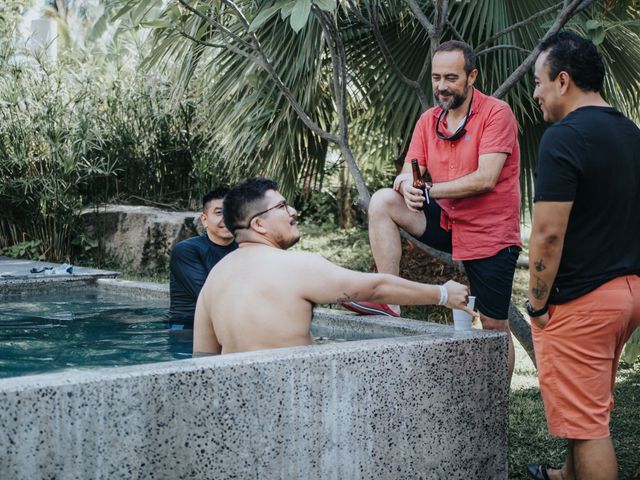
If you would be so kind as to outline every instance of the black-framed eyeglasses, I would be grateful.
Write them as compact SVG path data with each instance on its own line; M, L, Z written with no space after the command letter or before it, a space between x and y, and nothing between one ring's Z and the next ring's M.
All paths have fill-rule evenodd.
M448 110L443 109L438 117L436 125L436 136L442 140L451 141L455 141L462 137L466 132L466 125L470 116L471 110L472 101L470 101L467 112L462 124L458 128L452 135L447 135L443 134L440 130L440 124L442 120L448 111Z
M249 228L253 219L270 211L276 209L285 209L288 213L289 207L287 200L282 200L282 201L273 206L266 209L257 213L250 217L250 218L245 226L238 226L234 228L234 230L245 229Z

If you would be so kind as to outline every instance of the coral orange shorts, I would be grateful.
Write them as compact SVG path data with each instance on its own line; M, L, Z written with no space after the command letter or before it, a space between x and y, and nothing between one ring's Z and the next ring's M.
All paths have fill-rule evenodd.
M625 342L640 324L640 276L630 275L616 278L583 296L561 305L550 306L550 319L543 329L532 323L532 330L541 391L550 434L569 439L596 439L609 437L610 413L613 407L613 392L618 361Z

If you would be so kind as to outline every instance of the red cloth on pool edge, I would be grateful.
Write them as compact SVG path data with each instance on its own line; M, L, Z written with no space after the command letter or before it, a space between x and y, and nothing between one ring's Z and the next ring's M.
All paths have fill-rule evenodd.
M360 302L351 301L347 302L341 302L342 306L347 309L363 315L383 315L395 317L399 317L399 315L395 312L386 304L367 302L362 301Z

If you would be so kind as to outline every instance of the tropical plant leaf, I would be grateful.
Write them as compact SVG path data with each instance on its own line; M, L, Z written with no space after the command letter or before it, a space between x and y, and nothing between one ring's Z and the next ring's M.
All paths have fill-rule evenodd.
M251 23L249 29L252 32L256 30L261 27L264 23L277 13L281 6L280 4L276 4L276 5L261 11L257 14Z
M328 12L332 12L331 13L335 11L337 6L336 0L313 0L313 4L314 4L319 8L324 11Z
M171 27L153 29L154 46L146 63L150 69L159 67L174 86L176 100L187 92L199 100L199 129L205 133L206 145L221 148L226 166L235 179L255 173L270 173L292 192L310 180L321 181L325 166L326 143L310 132L269 77L253 60L248 46L219 32L194 15L183 13L172 3L165 5L163 15L172 21ZM370 180L394 173L394 162L400 155L423 108L416 89L409 86L401 76L416 81L423 98L431 101L429 35L402 0L363 0L338 4L331 0L316 0L312 3L322 10L336 12L335 20L346 49L348 74L346 106L349 118L349 142L359 165ZM326 131L336 130L337 120L334 103L331 59L321 30L311 10L312 0L286 0L276 4L271 0L239 0L236 4L250 23L275 71L305 112ZM536 46L555 18L557 9L497 38L493 36L547 8L560 7L557 0L479 0L471 2L450 2L448 22L440 41L461 36L474 47L492 38L478 57L478 88L487 93L494 92ZM640 49L638 8L625 2L607 3L600 1L570 20L566 27L593 36L605 58L607 73L605 94L618 108L637 117L640 94ZM525 198L531 198L538 140L545 127L538 107L532 99L533 80L528 74L505 95L519 122L522 159L522 191ZM227 10L209 1L196 4L214 14L237 39L246 39L246 27ZM427 18L434 19L433 2L419 2ZM226 41L250 57L225 49ZM381 51L383 45L393 59L392 66ZM375 36L371 26L376 18L380 33ZM185 38L185 32L197 41Z
M311 0L297 0L291 12L290 20L290 24L293 30L297 33L306 25L311 9Z

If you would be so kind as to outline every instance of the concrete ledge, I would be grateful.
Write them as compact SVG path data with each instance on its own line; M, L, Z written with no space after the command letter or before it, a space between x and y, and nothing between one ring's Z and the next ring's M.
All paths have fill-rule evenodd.
M106 478L205 479L444 479L507 479L507 340L504 334L480 331L457 333L451 327L388 317L361 317L323 309L314 314L314 327L394 335L386 338L244 353L139 366L65 372L0 380L0 470L3 478L20 479L45 478L72 479ZM160 287L140 283L133 288L161 294ZM122 282L99 281L103 287L126 288Z
M466 339L409 337L249 353L176 362L143 367L131 367L79 373L72 379L65 373L0 380L1 423L4 434L0 443L0 470L10 478L269 478L341 479L454 478L506 478L507 450L506 340L497 334Z
M118 272L101 270L91 268L74 266L72 274L30 273L32 268L42 269L44 267L57 267L61 265L55 263L23 260L0 256L0 294L26 294L46 288L61 288L68 286L93 283L99 278L114 278L120 274Z
M165 284L131 281L116 279L104 278L96 279L96 284L101 288L143 298L156 299L167 299L169 295L169 285Z

